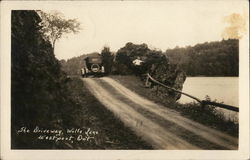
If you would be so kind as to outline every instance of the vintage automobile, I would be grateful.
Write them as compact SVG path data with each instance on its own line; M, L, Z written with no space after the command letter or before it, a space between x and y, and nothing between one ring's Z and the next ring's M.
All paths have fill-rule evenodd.
M101 55L98 54L98 55L89 56L85 58L84 59L84 65L82 69L81 68L81 73L82 77L87 77L91 75L94 76L103 76L105 74L105 70L103 64Z

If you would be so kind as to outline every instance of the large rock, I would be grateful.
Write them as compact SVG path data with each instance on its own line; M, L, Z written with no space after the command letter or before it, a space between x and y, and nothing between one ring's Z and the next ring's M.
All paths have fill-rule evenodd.
M149 74L156 80L174 89L181 91L186 78L186 74L177 67L179 66L175 65L169 64L166 60L164 64L164 62L160 62L157 64L152 64ZM181 94L173 91L173 90L168 89L165 87L154 84L152 84L152 90L156 91L156 93L159 97L164 98L170 98L176 101L177 100L181 97Z
M115 60L116 60L114 67L117 74L134 74L141 77L145 80L145 74L148 73L154 78L158 81L163 83L168 86L178 90L182 90L184 81L185 81L186 77L185 73L181 71L177 65L170 64L168 57L165 56L162 51L149 49L146 44L139 44L127 43L124 47L118 50L116 56ZM172 91L161 86L156 85L152 85L152 90L155 90L155 92L159 97L172 99L176 101L180 98L180 94ZM141 61L140 65L136 65L132 62L136 60Z

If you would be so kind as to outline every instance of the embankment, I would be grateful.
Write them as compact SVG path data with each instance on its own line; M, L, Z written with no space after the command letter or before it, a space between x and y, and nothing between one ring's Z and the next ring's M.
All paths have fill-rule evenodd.
M158 95L163 93L155 91L157 90L155 90L149 89L144 86L144 84L138 77L134 76L109 76L113 79L119 82L125 86L126 87L138 94L154 102L167 107L175 110L185 117L189 118L204 125L209 126L215 129L223 131L233 136L238 137L239 124L237 123L233 120L229 119L225 119L222 113L218 112L215 107L211 106L207 106L206 108L202 108L199 103L191 103L181 104L172 100L170 97L168 100L168 98L161 96Z

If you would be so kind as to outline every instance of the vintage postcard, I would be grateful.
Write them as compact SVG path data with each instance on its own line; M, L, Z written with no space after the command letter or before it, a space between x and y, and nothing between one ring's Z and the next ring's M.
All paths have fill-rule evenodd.
M249 6L249 2L244 0L218 1L203 0L199 1L181 1L1 1L1 8L1 153L1 160L34 159L177 159L249 159Z

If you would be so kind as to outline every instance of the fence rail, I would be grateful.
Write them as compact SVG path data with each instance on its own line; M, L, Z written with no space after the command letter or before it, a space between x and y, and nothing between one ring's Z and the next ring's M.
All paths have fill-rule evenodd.
M211 105L222 108L237 112L239 112L239 108L237 107L225 104L213 102L205 100L202 100L196 97L189 94L183 92L179 90L177 90L166 85L156 80L148 73L146 74L147 76L145 85L148 86L150 85L150 82L152 82L159 85L164 87L175 92L179 93L195 100L201 104L203 106L207 105Z

